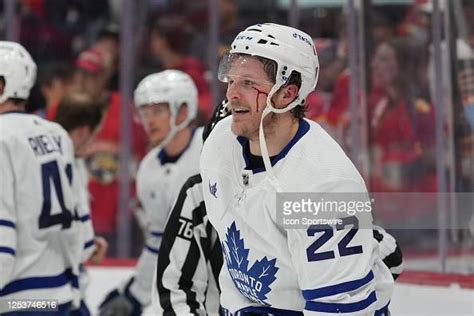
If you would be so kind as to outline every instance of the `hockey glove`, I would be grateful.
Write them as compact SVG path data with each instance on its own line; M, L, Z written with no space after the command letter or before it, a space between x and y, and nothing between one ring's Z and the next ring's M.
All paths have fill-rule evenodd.
M134 280L133 277L128 283L122 293L118 288L109 293L105 299L99 307L99 316L140 316L142 313L142 307L140 303L132 294L129 289Z

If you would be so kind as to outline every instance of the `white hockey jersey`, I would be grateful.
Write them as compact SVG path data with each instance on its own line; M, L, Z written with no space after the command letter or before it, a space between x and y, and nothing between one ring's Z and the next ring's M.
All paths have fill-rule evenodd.
M77 299L78 268L82 251L82 241L79 222L75 220L77 203L72 190L72 175L74 157L72 143L67 133L58 125L33 115L15 112L0 114L0 177L1 181L0 198L0 299L57 299L60 305Z
M167 157L163 148L159 146L148 153L140 164L137 176L137 194L144 210L148 221L148 230L146 234L145 246L139 259L135 273L134 281L130 287L131 293L139 300L142 305L147 305L151 303L152 281L156 266L162 236L168 216L175 200L182 186L189 177L199 172L199 158L202 147L202 128L198 128L193 130L191 139L188 145L178 157Z
M87 269L84 264L90 257L95 249L95 245L94 241L95 235L91 219L90 202L88 188L88 174L84 159L76 157L74 162L73 177L73 189L79 204L77 210L78 221L80 221L83 250L81 258L82 265L80 266L79 277L79 284L81 301L85 299L86 290L89 283L89 277Z
M92 254L95 248L94 239L95 236L91 218L90 202L88 188L88 174L84 159L80 158L76 158L74 162L73 183L74 192L79 203L78 212L78 216L81 223L81 231L83 239L83 247L82 262L86 262Z
M371 225L364 229L337 229L331 226L327 231L299 229L285 229L276 219L276 190L269 180L263 168L251 170L246 169L249 160L247 139L235 136L230 130L231 116L219 123L206 141L201 157L201 172L204 190L204 197L210 221L217 231L222 244L225 260L219 279L221 290L221 305L228 314L255 312L277 314L290 314L327 315L333 313L345 313L351 315L384 315L392 293L394 280L378 255L377 242L374 238ZM298 132L281 153L272 159L273 170L283 192L366 192L364 181L338 144L316 123L301 119Z

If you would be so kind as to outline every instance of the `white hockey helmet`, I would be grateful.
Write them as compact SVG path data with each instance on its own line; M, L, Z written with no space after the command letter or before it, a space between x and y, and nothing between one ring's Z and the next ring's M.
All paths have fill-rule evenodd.
M0 96L0 104L5 102L9 98L27 99L36 79L37 67L27 50L21 45L15 42L5 41L0 41L0 77L3 77L5 81L3 92Z
M221 59L218 72L218 79L224 82L228 82L228 75L236 56L260 56L274 61L277 67L275 83L268 94L265 107L260 120L259 133L259 143L267 175L277 192L281 191L281 186L273 172L264 133L263 122L265 117L270 113L285 113L300 105L304 104L309 93L315 89L319 73L319 62L314 42L309 35L295 28L271 23L252 25L238 34L231 45L230 51ZM275 92L287 83L293 71L299 72L301 76L301 86L295 99L283 109L275 108L272 104L271 100ZM243 63L245 59L238 61Z
M158 73L151 74L141 80L134 92L134 102L136 107L139 108L145 105L161 103L168 103L170 111L170 125L171 129L169 137L163 143L168 142L180 130L188 126L191 121L195 119L197 115L198 99L198 93L197 88L192 78L187 74L179 70L166 70ZM176 117L180 108L183 103L187 103L188 114L187 118L180 124L176 126Z
M310 92L314 90L317 82L319 71L319 63L317 54L313 40L309 35L297 29L287 26L270 23L252 25L238 34L231 45L231 50L224 56L219 66L218 79L227 83L227 75L232 63L235 54L244 54L263 57L275 61L277 65L276 80L275 84L269 94L267 105L271 108L273 112L281 113L289 110L300 104L304 104L306 98ZM282 111L273 108L270 101L271 97L279 88L285 84L294 70L300 73L302 82L296 99Z

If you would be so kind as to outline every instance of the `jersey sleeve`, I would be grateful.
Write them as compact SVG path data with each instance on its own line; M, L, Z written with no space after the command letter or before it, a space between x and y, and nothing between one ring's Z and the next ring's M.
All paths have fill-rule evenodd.
M395 238L381 227L374 225L373 230L373 235L375 239L379 244L378 251L380 258L383 262L390 270L395 281L397 279L403 270L403 256L402 251Z
M208 274L208 261L214 244L212 240L212 228L207 219L201 189L201 177L197 175L189 178L182 188L173 209L165 229L157 269L157 287L159 296L159 300L165 315L185 315L206 314L206 295L209 283L214 276Z
M160 251L163 227L166 219L162 209L150 209L145 202L146 197L143 194L143 186L146 181L142 181L149 176L150 170L148 170L146 162L150 154L150 152L144 159L140 165L137 175L137 191L139 199L143 207L145 217L146 225L144 229L145 239L145 244L135 269L134 278L129 287L131 294L139 301L142 306L148 306L151 302L152 284L150 277L154 274L158 255ZM164 204L163 198L164 198L162 187L156 188L159 200Z
M0 239L0 294L2 288L9 283L12 273L14 265L16 248L16 212L14 200L14 194L13 190L14 186L14 177L10 154L6 145L3 141L0 141L0 177L1 181L0 200L0 236L2 236Z
M77 212L77 216L81 226L81 234L83 241L83 249L82 262L86 262L92 254L95 248L94 239L95 236L90 213L90 206L87 185L87 172L85 164L83 160L79 158L75 159L73 173L73 189L77 197L78 203Z
M335 215L330 215L327 219L339 219L335 222L311 225L304 229L287 229L288 241L288 246L291 256L291 260L298 277L298 282L305 300L304 313L310 315L326 315L341 313L348 313L352 315L368 315L374 313L377 299L374 286L373 257L374 247L376 243L372 234L372 224L359 227L359 213L336 212ZM338 193L330 196L336 199L340 198L339 203L345 203L346 199L344 194L350 192L358 192L365 197L366 190L364 184L348 179L343 178L327 182L314 188L311 192Z

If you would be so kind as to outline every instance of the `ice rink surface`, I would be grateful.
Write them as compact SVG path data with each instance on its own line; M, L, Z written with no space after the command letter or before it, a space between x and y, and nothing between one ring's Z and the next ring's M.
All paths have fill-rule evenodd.
M402 283L397 283L391 305L392 316L474 316L474 290L464 289L456 285L452 285L449 287L429 286L425 286ZM90 308L94 315L98 305L104 297L107 292L129 277L132 272L132 268L100 267L89 267L90 279L90 283L87 292L87 300ZM145 311L144 315L160 315L159 310L154 310L150 308Z

